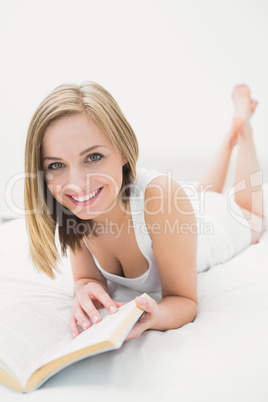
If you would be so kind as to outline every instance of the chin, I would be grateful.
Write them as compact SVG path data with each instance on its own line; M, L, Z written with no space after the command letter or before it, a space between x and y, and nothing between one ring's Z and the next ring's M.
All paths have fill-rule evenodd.
M73 211L72 211L75 216L82 220L88 220L93 219L99 216L100 215L102 214L100 213L83 213L85 212L76 213Z

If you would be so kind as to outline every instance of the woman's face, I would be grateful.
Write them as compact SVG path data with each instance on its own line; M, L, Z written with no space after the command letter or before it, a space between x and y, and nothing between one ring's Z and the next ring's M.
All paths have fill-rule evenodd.
M57 201L72 211L75 215L81 219L93 219L103 213L107 213L113 209L122 184L122 167L126 162L119 151L117 150L94 122L90 118L83 114L63 117L53 123L48 128L45 133L42 145L42 164L47 185L50 191Z

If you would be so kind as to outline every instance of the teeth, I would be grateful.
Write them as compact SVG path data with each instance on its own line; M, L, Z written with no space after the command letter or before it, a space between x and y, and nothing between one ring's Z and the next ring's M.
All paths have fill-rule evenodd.
M95 196L99 191L99 189L89 194L84 197L76 197L72 196L73 199L79 202L83 202L87 201Z

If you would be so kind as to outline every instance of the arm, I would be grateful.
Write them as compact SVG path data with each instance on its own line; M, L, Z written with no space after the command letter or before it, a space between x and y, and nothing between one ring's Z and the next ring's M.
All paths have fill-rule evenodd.
M196 251L197 251L196 218L190 202L185 193L178 183L167 177L158 177L147 187L145 195L145 220L147 224L149 234L153 243L153 250L161 278L162 294L162 300L157 304L153 299L145 300L145 304L141 304L141 298L136 298L136 304L142 308L145 312L134 328L128 339L139 336L145 329L165 330L178 328L194 320L196 316L198 303L197 290Z
M74 282L74 299L71 311L69 323L73 337L76 337L79 333L77 323L78 321L84 330L91 326L90 318L95 323L101 321L101 317L97 309L105 307L110 313L116 312L118 307L123 304L113 301L108 294L108 288L106 280L96 266L91 254L85 245L83 241L81 241L82 250L70 251L70 258Z
M74 297L77 290L82 286L90 282L95 282L102 286L108 294L108 289L107 282L105 278L97 268L93 259L92 255L86 247L83 240L81 240L81 246L82 250L78 250L74 253L71 249L70 252L70 260L71 264L74 283Z
M151 201L151 207L148 203L148 212L146 218L151 228L155 221L160 222L160 233L149 233L152 239L154 255L159 269L161 279L162 291L162 299L159 305L159 315L157 321L151 329L165 330L179 327L193 321L196 316L198 300L197 293L197 278L196 259L197 247L196 222L196 218L192 206L183 189L176 182L168 183L169 178L162 177L157 179L157 184L161 186L164 190L165 197L161 200L162 204L163 213L159 214L155 213L159 208L158 201ZM155 190L148 188L148 196L152 197ZM168 186L171 187L168 192Z

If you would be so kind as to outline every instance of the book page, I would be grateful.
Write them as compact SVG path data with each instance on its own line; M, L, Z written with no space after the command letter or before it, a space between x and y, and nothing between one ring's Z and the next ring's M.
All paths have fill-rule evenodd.
M111 340L115 330L119 329L123 322L128 321L130 316L133 317L127 326L123 324L120 337L117 342L119 343L108 348L120 347L127 334L131 327L138 318L142 314L142 310L137 308L134 300L120 307L116 313L110 315L104 308L100 312L103 318L98 324L93 325L87 330L83 332L76 338L72 339L68 324L63 320L52 313L46 308L25 300L4 309L0 310L0 359L8 365L15 374L20 383L24 386L31 374L44 365L61 357L96 344Z
M135 302L136 301L132 301L120 307L117 312L113 314L109 314L106 309L102 309L102 321L92 326L88 329L82 332L79 336L74 339L69 343L64 345L60 348L46 356L43 363L46 363L52 360L95 344L103 342L109 340L116 328L120 327L120 325L132 311L137 309ZM140 309L140 315L143 313Z
M54 314L44 308L33 303L27 300L23 300L0 311L0 360L7 364L19 380L27 379L27 377L32 370L32 366L36 366L36 362L48 353L58 348L72 339L69 328L69 325Z

